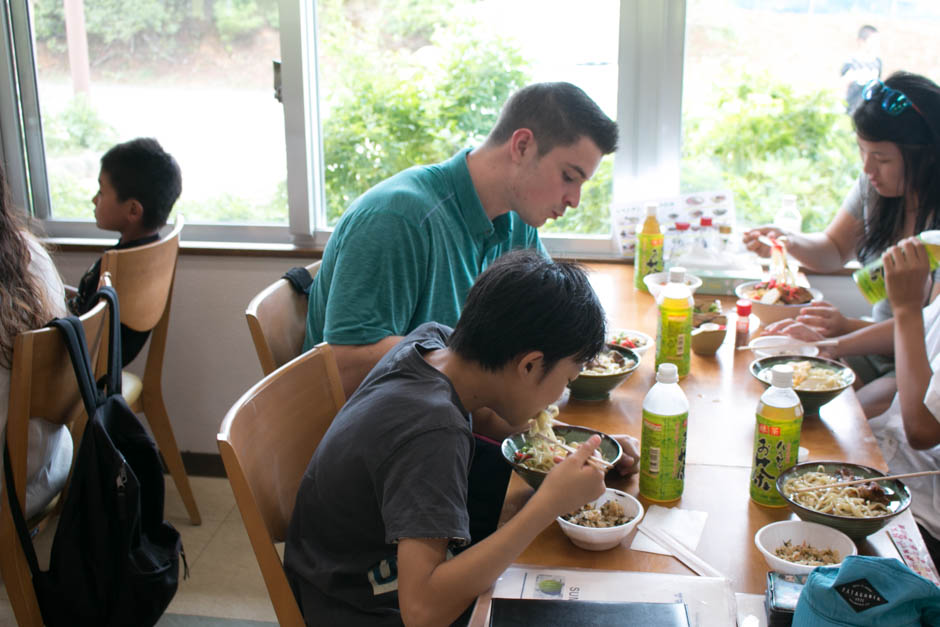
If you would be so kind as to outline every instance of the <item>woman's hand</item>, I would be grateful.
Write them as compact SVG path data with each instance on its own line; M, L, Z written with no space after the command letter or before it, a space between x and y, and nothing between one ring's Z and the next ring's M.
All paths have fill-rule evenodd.
M782 335L792 337L799 340L807 342L812 342L824 339L824 336L816 329L806 324L795 319L785 319L773 323L767 326L761 334L762 336L773 335Z
M753 251L762 257L770 257L772 248L758 239L762 236L778 239L784 237L787 233L776 227L767 225L754 228L748 231L744 232L742 240L747 250Z
M927 280L930 269L926 248L918 238L912 237L904 240L886 250L882 257L885 275L887 297L894 310L906 307L922 309L926 298Z
M796 320L819 332L823 337L834 337L842 335L849 331L847 318L833 305L824 301L819 301L801 309Z

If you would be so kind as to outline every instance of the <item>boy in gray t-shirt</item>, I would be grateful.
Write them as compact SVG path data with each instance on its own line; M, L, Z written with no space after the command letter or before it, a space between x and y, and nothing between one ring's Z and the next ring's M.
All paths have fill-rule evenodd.
M383 357L340 411L316 451L301 482L285 549L285 570L308 624L397 625L404 623L451 624L556 516L576 509L604 492L603 473L586 460L600 442L596 436L555 467L521 512L487 538L455 555L450 549L468 545L467 479L474 443L470 414L479 407L490 407L521 430L537 412L560 397L565 386L604 345L604 313L583 271L574 264L552 261L532 250L514 252L500 258L474 283L455 330L432 322L420 326Z

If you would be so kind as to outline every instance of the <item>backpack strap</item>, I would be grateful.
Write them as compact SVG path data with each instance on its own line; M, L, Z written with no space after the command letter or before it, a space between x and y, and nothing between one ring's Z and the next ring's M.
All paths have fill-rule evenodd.
M106 391L110 395L121 395L122 385L120 315L120 311L117 293L112 286L103 286L95 293L94 302L102 298L107 301L110 313L109 318L109 339L108 370L104 378Z
M77 317L55 318L49 325L60 330L69 353L80 393L84 403L87 414L90 420L95 414L97 407L103 402L103 398L99 393L96 387L89 355L83 326Z
M33 579L37 577L41 572L39 567L35 549L16 493L14 482L12 478L12 466L9 454L9 441L5 440L3 455L5 490L8 496L9 508L21 546Z
M299 294L304 295L308 295L310 291L313 280L308 271L305 267L300 266L289 269L282 277L287 279L294 291Z

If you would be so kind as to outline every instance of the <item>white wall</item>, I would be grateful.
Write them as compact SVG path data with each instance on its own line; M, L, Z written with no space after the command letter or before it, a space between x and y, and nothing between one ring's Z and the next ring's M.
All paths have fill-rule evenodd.
M244 317L245 308L252 297L291 267L308 264L313 259L218 256L182 254L179 259L164 367L164 397L180 450L201 453L217 453L215 435L226 411L262 374ZM864 315L871 311L849 276L809 276L811 284L821 290L827 299L851 315ZM53 255L65 282L73 286L99 255L88 253L59 253ZM129 369L140 374L146 359L143 352Z
M182 254L179 260L173 299L163 375L164 398L180 450L203 453L218 453L215 437L224 414L247 389L261 378L262 373L244 316L245 308L252 297L291 267L310 263L313 259L216 256ZM74 286L98 254L57 252L53 256L65 282ZM128 369L140 374L145 362L146 349Z

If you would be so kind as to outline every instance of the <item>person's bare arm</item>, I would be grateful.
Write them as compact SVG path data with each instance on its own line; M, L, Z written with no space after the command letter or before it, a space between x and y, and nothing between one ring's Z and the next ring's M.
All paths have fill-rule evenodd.
M743 239L746 248L766 257L770 255L770 248L758 239L761 234L776 237L786 237L787 253L802 264L805 268L818 272L833 272L842 268L848 260L854 256L854 250L861 232L861 223L843 207L836 214L833 220L822 233L790 233L771 226L758 227L745 233Z
M895 361L901 412L905 432L909 445L915 449L931 448L940 442L940 423L923 402L933 373L924 339L925 335L922 306L925 281L929 270L926 249L912 237L887 250L884 260L887 294L892 306L896 323L894 327Z
M389 336L375 343L366 345L344 345L334 344L330 345L337 363L346 398L350 397L365 377L382 357L401 340L402 336Z
M604 492L603 472L586 461L601 441L597 436L593 436L588 442L554 468L526 505L504 525L485 539L450 560L446 560L447 539L399 539L397 556L398 564L399 603L402 621L409 626L451 624L479 594L485 591L547 525L557 516L575 510Z

